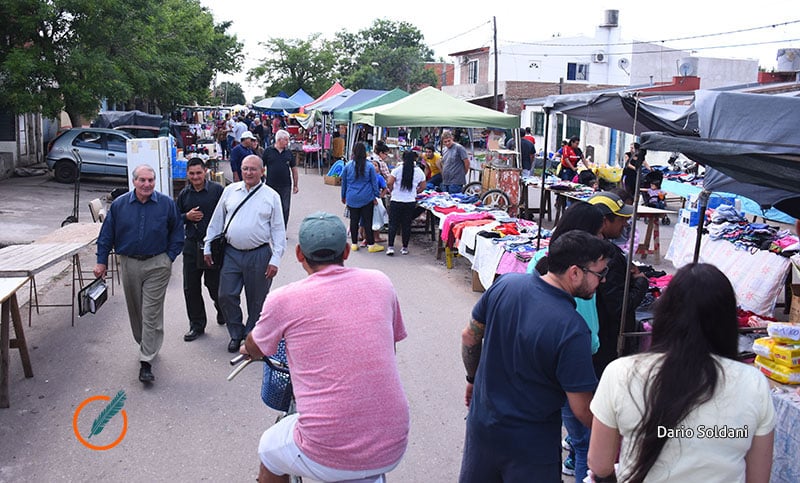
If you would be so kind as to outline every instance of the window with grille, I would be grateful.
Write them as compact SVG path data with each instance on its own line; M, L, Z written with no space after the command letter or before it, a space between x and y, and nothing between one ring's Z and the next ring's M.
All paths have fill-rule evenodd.
M478 84L478 60L470 60L467 65L467 84Z

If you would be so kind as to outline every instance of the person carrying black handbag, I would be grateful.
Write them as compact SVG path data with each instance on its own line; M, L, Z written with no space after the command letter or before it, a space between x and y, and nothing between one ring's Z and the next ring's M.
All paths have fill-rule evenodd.
M276 191L260 182L264 166L258 156L251 155L243 159L242 170L243 181L234 183L226 187L212 216L205 238L204 257L209 264L213 263L211 255L212 240L222 234L227 243L220 271L220 282L218 300L224 316L231 339L228 345L228 352L237 352L242 341L255 325L285 249L286 234L280 197ZM248 314L245 325L240 303L241 288L245 289Z

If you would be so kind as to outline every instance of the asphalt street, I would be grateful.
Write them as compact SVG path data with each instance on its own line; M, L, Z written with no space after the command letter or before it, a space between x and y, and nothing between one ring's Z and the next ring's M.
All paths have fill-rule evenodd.
M182 292L181 258L175 262L165 304L165 343L153 366L156 380L150 388L139 383L137 349L131 335L121 288L97 314L78 318L72 328L68 307L42 308L28 327L25 307L25 331L35 377L25 379L17 350L10 351L10 409L0 409L0 481L253 481L258 469L257 445L260 434L277 416L260 401L261 367L251 366L232 382L225 382L230 370L227 331L211 321L205 336L191 343L182 341L188 326ZM472 292L469 265L460 259L451 271L434 257L434 246L429 237L413 235L408 256L358 251L346 262L349 266L379 269L389 276L397 289L409 337L396 346L402 379L411 406L412 424L408 450L401 465L387 477L393 482L456 481L460 464L466 409L463 403L464 373L460 358L460 332L480 294ZM73 186L56 184L49 176L0 180L0 244L25 243L55 230L73 210ZM298 280L306 275L293 256L300 221L307 214L322 209L341 216L343 212L338 187L324 185L319 174L301 174L299 193L293 199L287 250L273 288ZM36 278L42 303L68 303L70 295L67 263ZM93 396L113 397L120 391L125 391L124 417L112 417L102 432L87 440L93 421L108 402L98 399L80 405ZM119 179L101 178L81 182L80 221L91 221L86 203L126 183ZM108 450L92 450L78 440L72 425L75 421L85 442L98 447L110 445L122 436L120 444ZM85 271L94 265L93 248L81 254ZM342 303L349 303L347 288L342 287ZM207 299L209 314L215 309Z

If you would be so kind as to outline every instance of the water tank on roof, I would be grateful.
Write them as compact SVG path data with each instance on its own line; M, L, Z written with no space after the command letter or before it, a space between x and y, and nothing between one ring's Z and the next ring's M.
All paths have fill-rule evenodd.
M779 49L777 52L777 65L776 70L779 72L795 72L800 71L800 49Z
M604 23L600 27L609 27L613 28L619 26L619 10L604 10Z

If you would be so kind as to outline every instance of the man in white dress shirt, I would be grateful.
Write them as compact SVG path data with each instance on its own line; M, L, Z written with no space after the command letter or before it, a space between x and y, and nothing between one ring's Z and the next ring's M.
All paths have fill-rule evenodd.
M210 241L227 228L226 236L228 244L221 269L218 302L223 313L231 339L228 346L228 352L237 352L241 343L255 325L285 249L286 235L280 198L277 192L262 183L263 163L257 155L249 155L242 162L242 181L226 186L211 218L205 240L204 253L207 264L211 264ZM244 286L247 302L247 322L243 325L243 316L239 297ZM237 208L253 190L257 190L246 202L231 220L232 215Z

